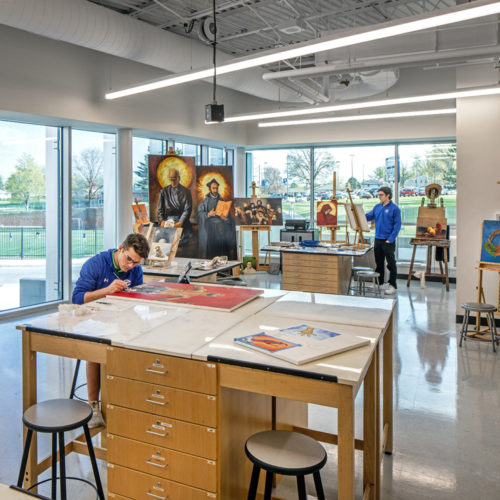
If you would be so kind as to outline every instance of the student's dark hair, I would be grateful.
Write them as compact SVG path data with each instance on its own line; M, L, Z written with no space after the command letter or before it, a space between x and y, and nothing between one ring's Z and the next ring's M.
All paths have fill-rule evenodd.
M378 192L382 192L386 195L388 195L391 200L392 198L392 191L390 187L385 186L378 188Z
M143 258L147 258L149 254L150 248L149 244L147 240L143 235L136 233L132 233L127 236L123 242L122 245L125 250L132 248L139 256Z

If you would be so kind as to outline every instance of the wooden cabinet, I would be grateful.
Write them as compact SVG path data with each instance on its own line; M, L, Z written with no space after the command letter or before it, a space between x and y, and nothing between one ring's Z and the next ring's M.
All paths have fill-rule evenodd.
M215 364L109 346L107 360L107 393L109 402L107 406L108 458L108 491L117 498L149 499L156 498L185 499L218 498L217 435L218 398L217 393L217 368Z
M283 260L282 277L282 288L285 290L292 290L322 293L343 294L347 293L348 283L351 270L351 257L347 256L327 254L287 253L285 251L282 256Z

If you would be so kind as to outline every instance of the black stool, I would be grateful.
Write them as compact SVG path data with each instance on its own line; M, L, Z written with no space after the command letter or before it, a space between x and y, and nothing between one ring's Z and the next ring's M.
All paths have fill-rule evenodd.
M92 416L92 409L88 404L72 399L56 399L39 403L32 406L25 411L23 417L23 423L28 429L18 478L17 487L22 487L32 438L33 431L52 434L52 455L51 498L56 499L57 437L59 438L60 486L61 500L67 500L66 481L64 432L83 427L96 484L97 495L100 500L105 499L89 430L87 424Z
M490 342L490 339L468 335L468 333L479 333L474 330L469 330L469 323L470 313L486 314L487 322L488 322L491 336L491 342L493 347L493 351L496 352L496 346L499 342L500 338L496 331L494 312L498 309L493 305L484 303L468 302L461 305L465 312L460 334L460 340L459 345L461 348L463 340L473 340Z
M272 430L257 433L250 437L245 444L245 451L247 456L254 465L248 495L248 500L255 500L261 468L267 471L266 476L264 500L271 500L271 494L273 477L274 473L297 477L298 496L299 500L306 500L307 498L304 476L308 474L313 474L318 500L325 500L323 488L319 471L325 464L327 460L326 450L317 441L310 437L299 433L281 430Z

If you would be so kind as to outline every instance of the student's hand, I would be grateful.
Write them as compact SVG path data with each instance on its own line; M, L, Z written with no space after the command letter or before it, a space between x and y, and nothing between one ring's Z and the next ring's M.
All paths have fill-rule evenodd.
M118 279L116 279L106 288L107 290L107 295L109 292L109 294L113 293L120 292L127 288L128 286L126 282Z

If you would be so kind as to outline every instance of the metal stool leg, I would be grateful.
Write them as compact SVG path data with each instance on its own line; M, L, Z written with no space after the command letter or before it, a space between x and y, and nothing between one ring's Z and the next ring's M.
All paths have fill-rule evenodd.
M83 426L90 458L95 480L99 499L101 500L105 500L104 492L102 486L99 473L95 455L88 426L85 424Z
M273 472L267 470L266 474L265 489L264 496L264 500L271 500L272 487L273 477Z
M468 310L465 311L463 327L462 333L461 340L467 340L467 336L469 325L470 311ZM461 347L462 343L462 341L460 344Z
M258 483L259 482L260 468L256 465L254 463L252 473L249 490L247 499L250 500L255 500L256 498Z
M69 399L73 399L75 393L77 380L78 378L79 370L81 362L82 361L78 359L76 363L73 378L70 394Z
M297 480L298 496L299 500L307 500L307 496L304 477L303 475L299 475L297 476Z
M22 459L20 467L18 479L17 486L21 488L23 487L24 476L26 471L27 462L30 448L33 432L30 428L27 431L26 439L23 452Z
M56 500L57 490L57 433L52 433L52 455L51 488L51 498Z
M492 312L488 312L486 315L490 333L492 341L493 351L494 352L496 352L495 328L495 326L494 321L495 323L494 317Z
M465 310L464 313L462 325L459 333L460 335L459 347L462 347L462 344L464 339L465 331L467 323L467 310Z
M313 473L313 476L318 500L325 500L325 497L321 478L319 470Z
M59 432L59 450L60 472L60 484L61 500L67 500L66 481L65 457L65 455L64 432Z

